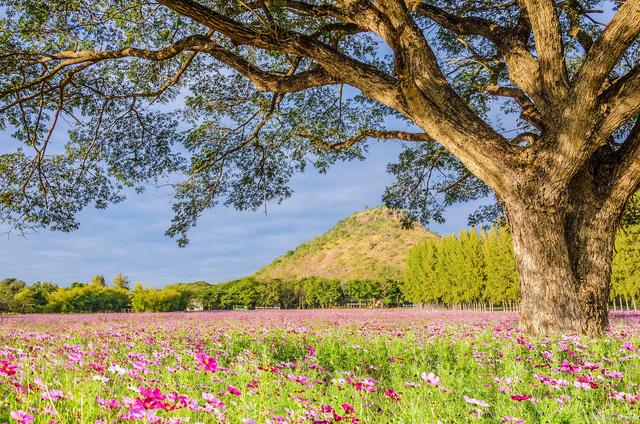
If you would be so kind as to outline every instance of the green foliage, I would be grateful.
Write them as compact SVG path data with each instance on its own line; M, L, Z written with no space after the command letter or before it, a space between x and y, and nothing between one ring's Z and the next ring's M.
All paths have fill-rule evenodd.
M179 290L169 288L157 289L153 288L143 289L144 288L134 289L131 299L131 308L133 312L160 312L183 311L188 307L183 295Z
M103 275L96 275L94 276L93 276L91 281L91 285L95 287L99 287L101 288L106 287L106 283L105 279Z
M113 278L112 283L113 287L116 288L126 290L128 291L130 288L130 282L129 277L121 273L119 273Z
M494 226L488 230L479 232L474 229L463 231L457 237L452 235L438 239L426 241L412 248L408 253L407 266L404 279L400 286L406 299L414 303L465 303L477 301L485 301L495 303L513 302L519 300L519 287L517 270L510 234L505 226ZM610 298L637 298L640 294L640 225L629 225L620 229L617 234L613 261Z
M612 283L610 293L611 298L623 297L626 298L637 298L640 294L640 224L635 224L628 227L618 233L615 244L615 251L613 259L612 276Z
M467 303L477 301L486 301L498 303L517 300L519 296L514 256L512 252L510 235L504 227L494 227L487 231L478 232L475 228L461 232L457 237L452 235L433 241L428 241L415 247L409 252L408 263L402 288L407 298L414 303L430 303L434 302L457 303Z
M15 310L16 306L15 301L15 297L17 293L18 293L26 287L26 283L22 281L15 278L7 278L0 281L0 312L5 311L10 311Z
M515 259L513 252L511 236L505 226L502 226L492 228L484 234L483 253L484 253L486 281L485 288L485 296L487 301L495 303L502 303L513 300L518 298L519 289L518 282L518 277Z
M356 300L366 300L379 299L381 296L381 286L379 282L372 280L352 280L347 283L346 293L351 299Z
M15 295L15 310L19 312L29 313L36 312L41 312L45 311L49 301L47 296L59 289L56 284L49 282L38 282L29 287L25 287Z
M129 302L129 297L127 292L119 289L109 288L92 285L86 285L66 289L61 287L48 295L48 303L45 308L49 312L61 313L80 312L118 312L128 308Z
M640 225L640 191L637 191L629 200L626 206L625 212L622 217L621 222L622 229L623 228Z

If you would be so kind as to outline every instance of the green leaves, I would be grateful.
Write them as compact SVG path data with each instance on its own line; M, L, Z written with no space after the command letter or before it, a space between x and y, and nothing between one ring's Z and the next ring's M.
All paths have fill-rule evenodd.
M483 198L491 193L489 188L477 178L470 173L458 159L437 143L423 143L413 146L406 146L400 155L397 163L390 164L387 169L389 173L395 176L395 182L386 189L383 198L384 203L391 208L405 210L425 225L432 221L441 223L445 221L443 214L446 206L461 202Z

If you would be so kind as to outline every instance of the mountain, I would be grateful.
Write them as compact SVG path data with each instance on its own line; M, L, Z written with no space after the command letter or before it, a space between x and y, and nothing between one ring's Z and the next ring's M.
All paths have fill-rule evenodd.
M416 223L407 225L402 213L383 207L376 207L357 212L340 221L327 232L277 258L271 263L252 275L257 279L273 279L278 278L287 281L310 276L316 276L331 279L347 280L356 279L400 279L405 269L407 254L410 248L419 242L438 236Z

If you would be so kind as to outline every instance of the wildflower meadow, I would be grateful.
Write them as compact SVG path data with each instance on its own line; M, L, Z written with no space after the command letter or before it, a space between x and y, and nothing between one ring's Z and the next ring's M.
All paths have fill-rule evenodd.
M537 340L518 332L514 313L411 310L336 310L218 312L150 314L40 315L0 316L0 423L92 423L139 422L162 423L426 423L491 422L510 423L637 422L640 418L636 405L640 398L639 343L640 315L631 313L612 315L612 325L605 337L596 340L570 336Z

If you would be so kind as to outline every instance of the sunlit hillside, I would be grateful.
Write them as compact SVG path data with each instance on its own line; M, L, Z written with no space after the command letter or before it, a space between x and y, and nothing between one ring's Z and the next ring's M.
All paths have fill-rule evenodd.
M403 224L402 216L397 212L384 207L376 207L355 213L337 223L332 229L276 259L270 264L256 272L253 276L259 279L268 279L277 278L288 280L311 276L342 280L359 279L401 278L405 268L408 250L421 241L437 236L417 223L408 226Z

